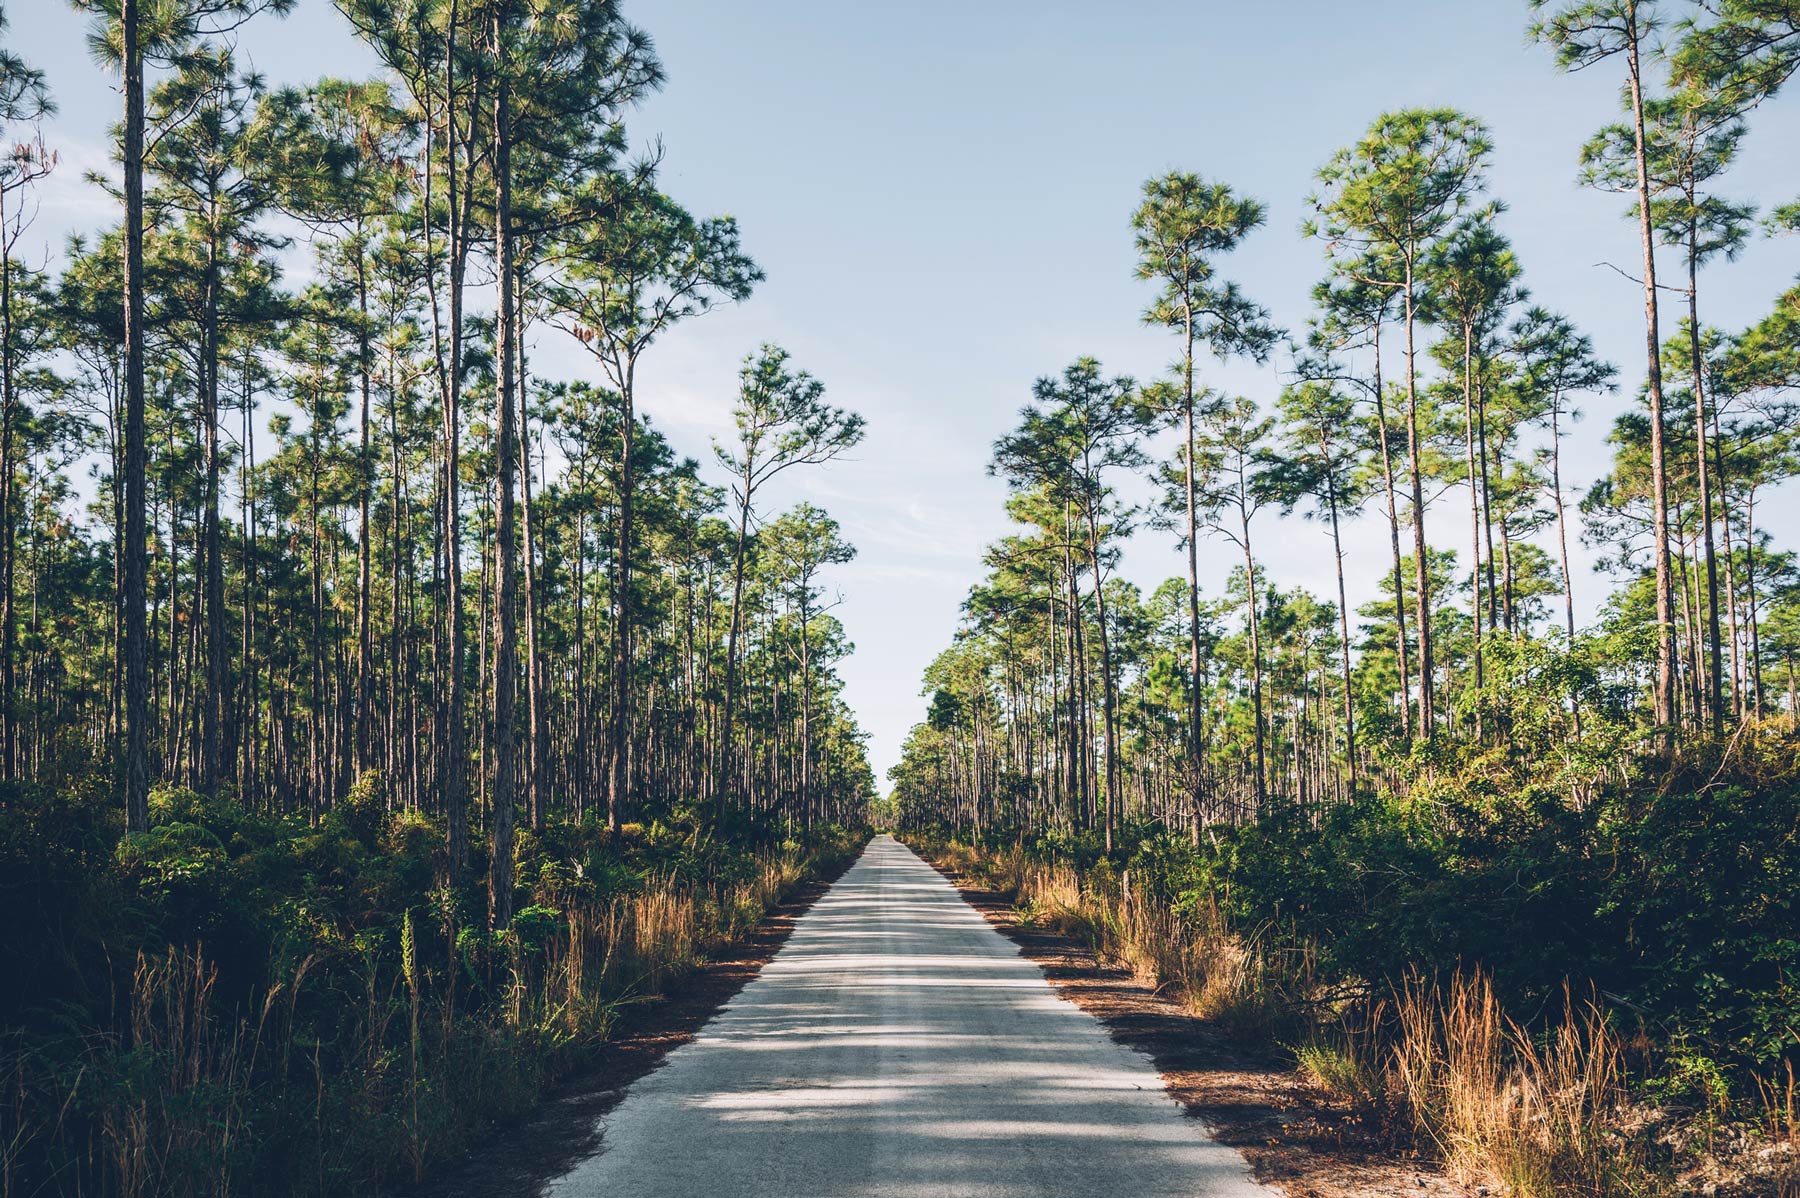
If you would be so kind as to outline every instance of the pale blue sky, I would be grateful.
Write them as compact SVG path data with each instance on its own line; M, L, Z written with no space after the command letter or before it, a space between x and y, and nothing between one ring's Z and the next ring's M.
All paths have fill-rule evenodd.
M949 640L984 544L1006 531L1002 485L984 474L991 441L1009 427L1034 378L1090 354L1114 371L1152 378L1173 358L1173 342L1138 321L1148 290L1133 277L1129 218L1144 178L1178 167L1221 179L1269 203L1269 222L1224 269L1290 328L1302 325L1322 254L1298 234L1314 169L1386 109L1454 105L1489 123L1495 139L1492 181L1536 300L1572 314L1634 389L1642 370L1640 293L1598 262L1632 263L1635 242L1619 201L1574 185L1577 147L1616 111L1617 75L1562 76L1524 37L1524 0L1443 0L1077 3L970 0L880 6L827 0L680 0L661 6L627 2L626 13L654 36L670 80L628 123L635 141L665 140L665 189L699 213L732 212L769 279L748 304L702 319L658 349L644 371L644 406L681 449L710 464L709 438L726 431L737 362L762 340L777 340L870 424L856 461L793 477L770 505L808 497L836 513L861 556L835 573L856 654L842 667L879 776L897 759L904 732L923 714L919 672ZM82 20L56 0L12 0L11 47L48 72L63 111L48 132L70 163L47 193L37 232L53 245L65 230L116 219L107 199L78 175L104 162L105 129L117 105L114 83L85 57ZM374 64L325 0L301 0L293 17L251 26L241 48L276 83L371 72ZM1702 281L1703 319L1733 328L1758 317L1800 268L1800 239L1755 245L1744 261L1711 269ZM1759 112L1726 193L1770 203L1800 194L1800 118L1792 98ZM1318 525L1268 518L1259 548L1276 583L1331 591L1329 545ZM1571 440L1568 476L1582 486L1605 466L1604 431L1624 398L1595 401ZM1386 532L1367 519L1352 533L1352 604L1369 597L1386 560ZM1124 573L1147 588L1180 568L1172 540L1146 532L1130 547ZM1209 380L1271 402L1285 363L1208 370ZM557 333L539 333L537 370L574 376L588 369ZM1453 494L1438 505L1432 540L1453 548L1467 531ZM1227 545L1204 545L1203 573L1216 593L1232 561ZM1578 575L1578 595L1590 609L1605 584Z

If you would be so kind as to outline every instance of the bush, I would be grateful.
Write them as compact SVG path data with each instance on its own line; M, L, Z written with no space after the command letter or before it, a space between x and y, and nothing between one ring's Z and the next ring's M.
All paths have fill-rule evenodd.
M245 812L234 802L167 787L153 795L150 831L123 837L113 789L103 778L56 793L33 787L0 788L0 894L10 918L0 921L0 1091L7 1094L0 1172L20 1192L118 1194L172 1192L338 1193L413 1174L465 1144L478 1126L528 1110L551 1079L581 1065L612 1028L621 1005L677 982L719 942L744 934L798 879L842 860L862 842L859 832L827 827L783 845L717 838L690 824L654 821L633 838L614 838L595 825L558 825L518 836L516 918L510 932L489 934L480 862L460 889L445 884L442 827L416 812L390 812L379 778L363 779L317 826Z

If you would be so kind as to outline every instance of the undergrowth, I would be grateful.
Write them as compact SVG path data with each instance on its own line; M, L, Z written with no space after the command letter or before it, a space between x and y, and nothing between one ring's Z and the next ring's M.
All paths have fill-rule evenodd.
M727 943L743 938L795 883L843 862L863 836L833 827L789 840L748 830L728 842L689 818L629 827L621 838L584 824L520 834L517 912L509 932L488 931L479 859L459 887L445 881L441 829L413 813L390 811L372 779L316 826L255 816L182 790L158 794L150 833L120 839L108 793L8 791L0 801L0 894L10 915L1 934L0 1008L9 1013L0 1040L0 1195L338 1194L422 1176L433 1162L466 1148L483 1126L525 1113L555 1080L583 1067L631 1005L653 1001Z
M997 832L978 839L929 829L908 838L943 863L1011 899L1022 922L1069 935L1248 1045L1286 1053L1309 1080L1358 1113L1374 1135L1428 1150L1461 1182L1519 1196L1800 1195L1800 1103L1794 1079L1800 1048L1800 790L1792 733L1764 727L1726 753L1653 778L1628 778L1578 797L1494 786L1496 778L1432 776L1400 798L1371 795L1326 811L1274 810L1252 826L1215 828L1198 844L1153 825L1123 828L1110 856L1091 834Z

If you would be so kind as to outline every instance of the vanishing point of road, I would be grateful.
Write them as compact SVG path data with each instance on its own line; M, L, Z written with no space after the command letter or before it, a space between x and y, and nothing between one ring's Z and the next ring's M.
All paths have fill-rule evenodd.
M1172 1100L1148 1058L1114 1042L1099 1021L1057 996L1039 969L960 898L953 887L901 843L882 835L799 921L781 951L699 1034L631 1088L602 1124L599 1151L550 1184L546 1193L572 1198L916 1198L1048 1196L1267 1198L1235 1150L1217 1143Z

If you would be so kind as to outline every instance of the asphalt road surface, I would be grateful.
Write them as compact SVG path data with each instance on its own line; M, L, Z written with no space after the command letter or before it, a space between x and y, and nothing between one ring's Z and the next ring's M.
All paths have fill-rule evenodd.
M1202 1195L1212 1198L1266 1198L1235 1150L1208 1140L1201 1123L1182 1114L1146 1057L1114 1042L1097 1020L1056 996L1039 969L958 897L953 887L905 846L885 835L802 917L780 953L698 1036L633 1086L604 1122L600 1151L548 1186L550 1195L643 1198L869 1198Z

